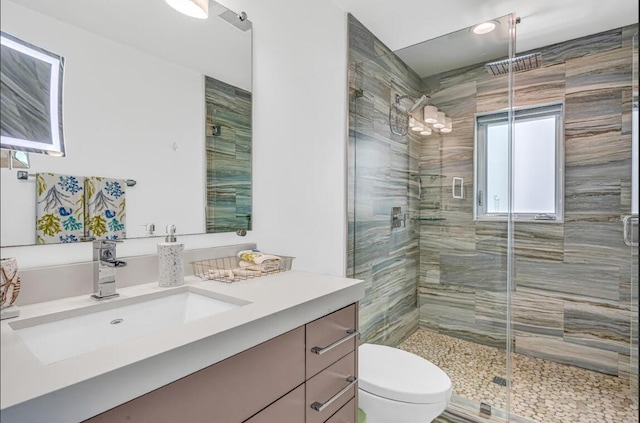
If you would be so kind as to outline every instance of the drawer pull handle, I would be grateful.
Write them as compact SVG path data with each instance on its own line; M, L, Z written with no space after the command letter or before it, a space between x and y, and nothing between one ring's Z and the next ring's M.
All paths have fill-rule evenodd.
M328 346L323 348L318 346L311 348L311 352L318 355L322 355L330 351L340 345L350 340L359 335L359 331L355 329L348 329L347 332L347 336L335 342Z
M354 386L358 380L355 376L350 376L345 379L349 384L336 394L324 403L319 402L315 402L311 404L311 408L319 412L323 411L341 396Z

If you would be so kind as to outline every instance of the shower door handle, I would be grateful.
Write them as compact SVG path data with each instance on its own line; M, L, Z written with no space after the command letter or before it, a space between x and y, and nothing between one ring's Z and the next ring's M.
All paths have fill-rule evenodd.
M634 247L638 246L637 234L634 230L634 226L638 226L639 216L637 215L628 215L623 218L623 237L624 243L628 246Z

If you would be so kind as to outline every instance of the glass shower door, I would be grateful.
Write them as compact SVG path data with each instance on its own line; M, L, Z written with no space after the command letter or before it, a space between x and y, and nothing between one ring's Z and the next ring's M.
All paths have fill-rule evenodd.
M638 227L640 186L639 179L640 166L639 123L639 109L638 86L639 82L638 53L638 31L633 38L632 63L632 163L631 190L631 205L630 214L623 219L624 227L625 244L630 248L631 299L630 350L630 380L632 397L635 401L636 409L638 405L638 378L639 372L638 365L639 361L638 350L638 322L639 312L638 308L639 300L638 290L639 274Z
M475 34L470 27L393 52L353 17L349 17L350 52L349 75L349 124L348 275L365 281L365 297L360 304L361 342L391 345L418 355L432 362L448 374L453 383L453 396L447 413L456 416L492 417L498 421L507 421L509 376L507 363L509 347L508 215L496 220L477 220L474 213L474 141L476 114L490 112L503 113L510 108L510 72L493 74L486 62L500 62L510 57L515 17L509 15L493 20L495 32L487 36ZM472 47L474 54L454 54Z
M637 24L540 48L544 67L534 71L515 74L514 99L516 106L559 104L563 107L561 135L564 143L562 160L563 216L555 220L526 221L514 213L513 220L514 289L512 296L513 337L511 413L535 422L629 423L638 421L638 258L637 235L638 208L637 45ZM530 88L543 78L546 83L533 92ZM514 142L516 146L523 140L516 132ZM608 39L607 46L597 40Z

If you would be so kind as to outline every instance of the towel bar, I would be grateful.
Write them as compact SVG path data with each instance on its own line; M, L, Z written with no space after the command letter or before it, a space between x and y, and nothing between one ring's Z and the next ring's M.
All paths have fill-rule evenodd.
M30 176L31 177L35 177L37 175L29 173L26 171L17 171L17 179L20 180L28 180ZM128 179L125 181L127 186L132 187L136 185L137 181L132 179Z

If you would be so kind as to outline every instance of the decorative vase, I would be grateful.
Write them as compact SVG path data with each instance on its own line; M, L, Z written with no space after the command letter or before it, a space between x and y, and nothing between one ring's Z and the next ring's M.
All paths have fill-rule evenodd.
M0 261L1 282L0 287L0 308L2 311L2 318L15 317L19 314L16 307L11 305L17 300L20 289L20 279L18 276L18 267L16 258L2 258Z

